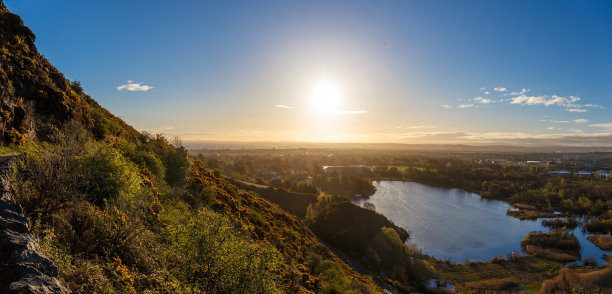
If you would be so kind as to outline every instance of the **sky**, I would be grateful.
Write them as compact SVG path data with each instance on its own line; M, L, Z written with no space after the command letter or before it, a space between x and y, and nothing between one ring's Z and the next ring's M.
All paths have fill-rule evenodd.
M21 17L37 36L36 46L68 79L80 81L85 91L106 108L139 130L179 137L186 141L277 141L463 144L612 146L612 1L335 1L139 1L5 0L6 7Z

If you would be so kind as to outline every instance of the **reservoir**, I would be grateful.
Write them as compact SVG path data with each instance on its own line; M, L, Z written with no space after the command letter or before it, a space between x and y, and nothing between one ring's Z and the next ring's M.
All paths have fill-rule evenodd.
M532 231L550 231L541 225L540 220L520 220L506 215L507 210L513 209L507 202L484 199L476 194L457 189L437 188L413 182L393 181L379 181L372 184L376 187L376 193L368 198L356 199L352 202L361 206L366 202L374 204L377 212L383 214L397 225L410 231L409 243L415 243L423 253L443 260L448 259L454 262L462 263L466 259L488 261L498 255L506 256L514 251L521 253L520 243L524 236ZM609 253L598 248L586 239L579 226L574 232L582 247L581 254L582 258L592 256L602 263L601 255Z

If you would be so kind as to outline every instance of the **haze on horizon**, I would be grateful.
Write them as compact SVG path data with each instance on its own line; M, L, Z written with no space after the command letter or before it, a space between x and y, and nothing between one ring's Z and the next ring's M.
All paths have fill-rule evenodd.
M5 0L6 7L19 15L37 35L36 46L68 79L80 81L86 91L104 107L138 129L191 141L275 141L443 144L482 144L612 146L612 2L606 1L307 1L223 1L215 2L189 1L60 1Z

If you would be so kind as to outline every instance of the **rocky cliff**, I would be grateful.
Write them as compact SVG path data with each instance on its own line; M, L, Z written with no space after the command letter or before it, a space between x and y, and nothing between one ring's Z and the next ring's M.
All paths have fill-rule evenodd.
M0 161L0 174L2 178L0 185L0 293L67 293L71 292L65 284L58 280L58 269L53 263L41 253L37 239L29 233L29 222L24 216L20 205L16 203L8 187L7 174L10 170L9 165L16 156L1 156Z

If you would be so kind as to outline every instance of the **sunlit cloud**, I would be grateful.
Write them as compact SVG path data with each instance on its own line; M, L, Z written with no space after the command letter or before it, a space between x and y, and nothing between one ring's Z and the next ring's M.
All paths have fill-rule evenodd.
M561 128L550 126L546 128L549 130L560 130Z
M425 144L451 144L496 145L518 146L522 147L531 146L547 146L552 145L565 146L604 147L612 147L612 133L608 132L602 133L592 133L584 134L580 129L572 129L572 133L561 134L557 133L536 135L519 132L501 132L479 133L461 131L453 132L412 132L399 135L393 138L405 142L419 142ZM610 123L610 129L612 129L612 123Z
M612 123L597 123L599 124L594 124L588 125L591 127L603 128L612 130Z
M485 91L484 93L485 95L489 95L491 93L489 91Z
M606 108L600 105L596 104L589 104L591 103L583 105L586 107L593 108L606 109Z
M445 109L449 109L453 107L452 106L448 104L442 104L441 107Z
M530 105L542 105L549 106L553 105L569 107L578 108L582 106L574 103L580 100L580 97L572 96L568 97L568 98L555 95L549 96L528 96L523 93L519 94L521 95L511 98L511 104Z
M296 109L296 107L290 106L288 105L279 104L275 105L275 107L285 109Z
M503 92L507 91L507 88L503 87L495 87L494 90L499 92Z
M568 123L570 122L566 120L560 121L562 120L550 120L544 119L539 121L544 122L560 123Z
M130 91L148 91L152 89L153 89L153 87L148 85L143 85L140 83L136 83L130 80L128 80L128 83L123 85L118 86L117 89L119 91L125 90Z
M526 89L524 88L520 91L514 91L511 93L509 94L512 95L521 95L526 93L530 91L530 89Z
M586 123L590 121L587 119L575 119L574 122L577 123Z
M409 126L405 128L407 129L430 129L437 128L437 126L433 125L418 125L414 126Z
M343 114L355 115L360 114L364 114L369 112L366 110L344 110L342 111L338 111L338 113Z
M473 98L473 101L483 104L486 104L493 103L496 101L487 98L479 97L475 97L477 98Z
M588 111L589 110L584 109L574 108L569 108L564 110L567 110L565 111L579 113L584 113Z
M461 104L456 107L460 108L470 108L474 106L474 104Z

